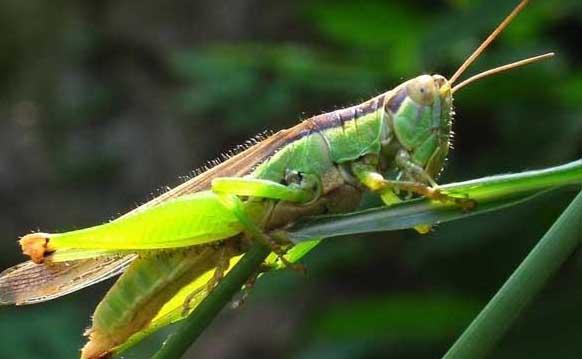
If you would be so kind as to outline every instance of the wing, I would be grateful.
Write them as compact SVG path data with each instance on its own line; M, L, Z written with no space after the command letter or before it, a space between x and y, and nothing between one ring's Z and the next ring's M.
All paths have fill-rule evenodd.
M128 213L125 215L130 215L138 211L145 210L162 202L185 195L209 189L211 184L212 179L220 177L240 177L251 173L254 168L268 159L280 148L299 135L309 125L307 120L289 129L282 130L249 147L241 152L220 163L208 170L162 194Z
M123 272L134 259L135 254L121 257L103 257L79 261L44 264L38 264L28 261L8 269L0 274L0 305L13 304L19 305L36 303L54 299L107 279Z
M30 304L50 300L75 291L122 273L137 256L132 254L125 256L102 256L94 258L62 262L51 262L49 257L45 264L35 264L29 261L8 269L0 274L0 304ZM120 217L123 218L145 210L166 201L204 190L209 188L212 179L217 177L242 176L251 172L255 166L266 160L275 153L278 149L303 130L304 122L290 129L280 131L193 178L153 199Z

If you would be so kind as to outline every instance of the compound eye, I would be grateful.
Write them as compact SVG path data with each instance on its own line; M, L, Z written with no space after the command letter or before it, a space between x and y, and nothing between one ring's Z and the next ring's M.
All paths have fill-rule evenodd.
M431 105L434 101L436 93L436 87L434 79L428 75L422 75L410 81L407 85L407 90L408 94L412 100L419 104L424 105Z

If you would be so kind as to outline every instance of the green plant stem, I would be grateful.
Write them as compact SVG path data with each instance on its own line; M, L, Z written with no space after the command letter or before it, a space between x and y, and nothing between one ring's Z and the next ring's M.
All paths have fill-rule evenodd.
M582 239L582 193L581 191L502 287L449 350L445 355L443 359L478 359L483 357L491 351L495 344L509 328L521 311L541 289L550 278L580 243Z
M258 269L270 252L269 248L262 244L255 242L250 249L219 284L184 321L174 334L169 337L161 348L153 357L155 359L176 359L181 357L211 322L213 319L241 288L246 282Z

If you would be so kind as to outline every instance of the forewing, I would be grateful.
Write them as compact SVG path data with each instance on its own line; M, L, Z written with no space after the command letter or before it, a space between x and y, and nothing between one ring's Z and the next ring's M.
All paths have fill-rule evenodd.
M0 274L0 304L29 304L41 302L53 299L107 279L123 272L136 257L135 255L112 257L101 257L56 263L36 264L29 261L8 269ZM122 216L123 218L148 209L165 201L201 191L209 188L211 180L217 177L247 175L258 164L266 160L296 132L300 131L299 126L296 128L279 132L232 157L228 160L151 200Z
M136 255L129 255L120 257L102 257L79 261L41 264L36 264L30 261L19 264L0 273L0 305L13 304L20 305L37 303L53 299L105 280L123 272L134 259Z

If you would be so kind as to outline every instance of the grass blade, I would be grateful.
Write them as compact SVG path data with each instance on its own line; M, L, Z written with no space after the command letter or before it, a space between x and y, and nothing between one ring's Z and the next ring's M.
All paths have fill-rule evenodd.
M518 316L520 312L534 297L580 243L582 239L582 192L580 192L502 287L445 355L443 359L462 359L469 358L478 359L483 357L489 352L508 329Z
M387 207L374 208L342 215L336 215L313 217L297 223L283 232L277 232L276 235L287 239L294 243L352 234L378 232L411 228L418 225L442 223L499 209L525 201L545 191L557 188L562 186L582 183L582 159L567 164L546 169L524 172L515 174L491 176L469 181L448 184L441 187L445 190L454 194L467 196L477 202L477 207L470 211L464 211L454 204L437 202L421 198L404 202Z

